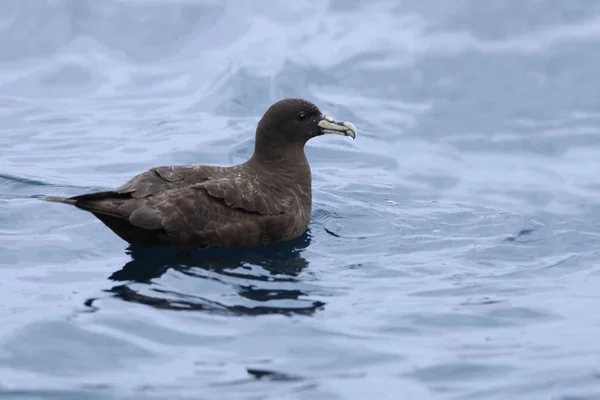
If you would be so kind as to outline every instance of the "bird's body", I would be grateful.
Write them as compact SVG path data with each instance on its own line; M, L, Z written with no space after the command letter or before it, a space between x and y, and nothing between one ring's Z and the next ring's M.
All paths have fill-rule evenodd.
M311 214L311 185L309 168L302 182L295 182L292 177L278 181L286 185L273 186L257 173L249 162L237 166L221 167L201 165L158 167L136 176L120 187L112 191L100 192L67 198L48 197L47 200L69 203L92 213L126 242L138 247L165 246L184 248L228 247L262 245L292 239L300 235L306 230ZM260 192L264 196L255 196ZM270 194L268 199L263 194Z
M70 204L92 213L122 239L137 247L164 246L185 249L266 245L296 238L306 231L311 215L312 192L310 167L304 152L304 142L319 134L307 124L312 122L326 133L340 133L355 137L356 129L349 123L335 123L330 117L323 116L313 104L302 100L284 100L271 107L259 123L254 154L249 160L239 165L227 167L199 165L156 167L138 175L116 189L66 198L49 196L45 200ZM280 113L293 109L287 114L294 114L308 108L316 117L306 123L284 126L287 121ZM327 129L336 124L341 128Z

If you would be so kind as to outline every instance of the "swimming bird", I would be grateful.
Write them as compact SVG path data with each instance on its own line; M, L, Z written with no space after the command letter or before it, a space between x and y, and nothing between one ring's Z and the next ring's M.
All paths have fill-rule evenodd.
M68 197L47 196L43 200L68 204L91 213L122 239L135 247L169 247L185 250L220 247L255 246L267 245L297 238L306 231L311 217L312 203L312 189L311 170L304 151L305 143L312 138L326 134L338 134L356 139L357 129L351 122L337 122L330 116L323 114L315 104L303 99L284 99L270 106L258 123L255 133L254 152L248 160L238 165L230 166L198 165L166 166L155 167L134 177L116 189Z

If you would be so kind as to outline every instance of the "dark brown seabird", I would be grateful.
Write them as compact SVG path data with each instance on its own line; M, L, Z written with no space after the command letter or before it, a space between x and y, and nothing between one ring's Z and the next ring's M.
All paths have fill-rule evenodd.
M205 165L171 166L156 167L136 176L115 190L91 193L68 198L51 196L42 199L49 201L70 204L93 214L122 239L136 247L163 246L186 250L203 248L265 245L297 238L305 232L310 221L312 208L311 170L303 146L311 138L325 134L340 134L355 139L357 131L351 122L336 122L332 117L322 114L316 105L301 99L284 99L272 105L257 124L254 152L250 159L239 165L225 167Z

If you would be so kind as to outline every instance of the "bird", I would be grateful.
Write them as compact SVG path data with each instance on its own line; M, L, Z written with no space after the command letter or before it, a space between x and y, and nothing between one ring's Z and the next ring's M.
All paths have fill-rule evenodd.
M245 162L231 166L204 165L198 164L155 167L137 175L114 190L101 191L69 197L47 196L43 200L71 205L91 213L117 235L132 246L140 248L165 247L185 250L263 246L296 239L307 231L312 211L312 186L311 169L304 150L305 145L310 139L327 134L336 134L356 139L357 129L351 122L334 120L331 116L323 114L315 104L305 99L285 98L274 103L265 112L256 127L253 153Z

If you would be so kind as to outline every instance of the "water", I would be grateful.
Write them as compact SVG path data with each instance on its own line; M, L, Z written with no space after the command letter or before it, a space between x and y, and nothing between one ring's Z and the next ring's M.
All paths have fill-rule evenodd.
M600 229L600 116L599 83L600 3L589 1L326 1L187 1L3 0L0 18L0 350L0 397L14 399L466 399L600 399L599 339ZM296 241L261 251L211 251L180 259L167 254L132 250L91 215L72 208L38 201L41 195L72 195L118 186L130 177L153 166L192 163L229 165L241 162L252 153L254 125L267 107L279 98L306 97L337 118L354 122L360 133L355 142L336 137L314 139L307 148L314 179L314 210L309 232Z

